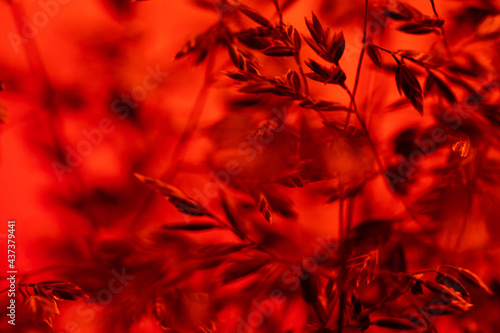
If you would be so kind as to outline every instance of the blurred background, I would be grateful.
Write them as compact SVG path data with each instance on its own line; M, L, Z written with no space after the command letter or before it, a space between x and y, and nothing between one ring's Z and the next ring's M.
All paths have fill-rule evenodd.
M354 202L354 221L392 219L406 221L394 228L398 236L390 252L404 244L403 265L390 256L385 268L397 271L416 271L446 264L466 267L482 277L494 292L500 292L498 229L498 140L493 116L468 117L447 146L426 158L402 192L395 195L382 175L372 175L376 163L365 146L354 148L343 142L328 143L327 148L318 148L328 134L317 114L281 97L238 93L236 83L223 73L235 69L225 49L216 44L201 64L194 64L195 57L174 60L185 43L219 22L224 15L234 32L256 24L218 1L28 0L0 2L0 79L2 86L0 101L0 202L2 277L4 273L8 220L16 220L16 265L23 282L65 280L79 286L98 303L60 302L60 315L53 321L54 332L162 332L151 311L157 293L173 300L162 281L167 275L172 286L183 276L184 262L193 258L197 244L234 240L232 233L200 234L193 241L162 235L150 240L151 231L166 223L200 221L197 217L185 216L134 176L135 172L171 183L217 214L225 214L220 198L260 184L275 201L275 223L270 227L253 206L251 197L233 194L242 201L237 211L261 228L291 238L304 257L313 253L317 239L339 239L339 203L334 198L335 180L310 184L302 189L265 185L290 174L305 159L314 171L341 173L349 186L367 182ZM397 155L415 143L400 133L412 128L421 138L439 123L433 108L444 103L441 97L426 95L424 116L419 115L398 93L393 74L377 69L366 56L361 69L356 102L385 166L397 168ZM489 93L484 102L498 111L498 68L499 2L483 0L450 1L436 0L436 10L445 21L446 40L457 64L479 75L468 85ZM363 36L364 1L282 1L285 21L307 35L305 20L314 12L325 27L344 32L346 47L340 65L347 75L346 86L353 88ZM250 309L238 305L238 294L220 287L207 270L186 277L184 290L191 290L185 321L203 322L204 330L186 325L185 332L237 332L237 318ZM368 33L376 44L391 50L414 50L436 55L446 54L443 42L436 34L412 35L402 33L373 10L387 1L375 1L370 5ZM439 332L498 332L499 297L472 291L474 307L464 315L435 318ZM484 183L443 185L447 191L436 193L440 169L456 162L450 153L455 142L464 142L467 135L471 147L493 162L475 170ZM279 110L286 114L287 126L248 163L237 147ZM307 332L307 308L293 298L293 305L274 317L270 331ZM15 329L6 323L2 309L2 332L47 332L47 328L24 313L20 306ZM339 87L310 82L316 97L349 105L349 96ZM265 58L263 74L282 75L296 64L291 60ZM239 0L273 22L278 20L271 0ZM224 305L216 308L199 299L218 292ZM425 15L434 15L430 1L411 1ZM224 170L237 169L227 188L220 190ZM458 84L452 90L462 102L469 92ZM423 201L436 207L432 214L418 207ZM327 112L328 120L341 121L345 115ZM303 61L315 54L303 43ZM404 205L411 206L419 217L413 221ZM166 312L173 316L179 311L172 303ZM123 284L125 292L109 282L113 279ZM390 63L390 55L382 54L384 63ZM287 328L273 322L287 322ZM385 331L371 327L368 332Z

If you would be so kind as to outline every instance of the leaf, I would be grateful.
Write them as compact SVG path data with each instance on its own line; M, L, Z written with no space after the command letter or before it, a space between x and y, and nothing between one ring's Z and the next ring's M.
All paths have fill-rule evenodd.
M378 6L381 8L385 15L394 20L403 21L416 20L420 19L425 16L418 10L414 7L405 2L399 1L391 3L387 6Z
M268 37L272 35L270 29L262 27L258 27L262 29L252 28L246 31L241 32L236 35L238 40L250 48L258 50L262 50L270 46L271 46L271 42Z
M274 93L278 92L274 84L267 82L263 81L265 82L252 83L245 85L239 89L240 92L247 93L257 94L264 93Z
M248 247L248 245L244 244L221 244L219 245L210 245L203 248L199 251L199 252L207 255L212 257L215 256L224 256L233 253L241 251L243 249Z
M6 123L8 120L8 114L7 110L4 106L0 104L0 123Z
M466 288L462 285L458 279L451 275L443 273L438 272L437 276L436 277L436 282L440 284L444 285L458 292L463 296L461 297L469 297L470 295Z
M454 290L444 285L439 284L432 281L424 280L419 279L427 289L437 294L446 295L448 298L458 300L463 302L467 302L462 298L461 294L458 293Z
M291 30L289 33L290 40L292 41L295 48L296 52L299 52L301 49L301 44L302 46L300 34L295 27L290 26Z
M395 75L396 77L396 81L399 93L401 94L401 89L404 94L411 103L420 114L423 114L423 101L422 90L420 85L417 79L411 70L404 64L400 64L396 69Z
M422 282L418 280L417 281L416 280L411 288L411 290L412 294L417 295L423 295L423 293Z
M220 43L221 40L220 35L226 32L217 25L210 28L206 31L189 40L189 41L184 44L180 51L179 50L175 56L175 59L179 59L192 53L196 53L196 58L195 63L198 64L202 62L206 57L208 55L209 51L213 49Z
M163 229L172 230L196 231L203 231L221 228L221 226L208 222L195 222L187 224L167 225L163 225L162 227Z
M267 27L272 25L270 21L264 17L260 15L257 11L249 7L242 4L238 4L237 9L240 11L249 18L263 26Z
M327 315L319 298L320 288L320 283L319 278L317 274L313 272L309 273L301 273L304 274L308 274L305 276L300 276L300 284L302 292L302 297L306 303L310 304L313 308L319 317L320 321L324 321Z
M338 34L336 33L331 36L328 33L328 40L325 41L325 47L326 47L329 54L332 59L334 64L338 66L338 63L342 56L344 52L345 48L345 39L342 31Z
M250 260L234 262L224 271L224 275L222 281L223 284L226 284L235 280L251 275L255 273L262 268L267 264L267 260L260 259L254 259Z
M375 326L393 329L402 330L409 330L414 329L417 327L416 326L410 323L408 319L404 320L405 319L388 318L386 319L382 319L376 320L371 322L371 325L375 325Z
M286 75L289 85L294 88L295 92L300 93L301 85L301 83L299 75L295 71L291 70L290 69Z
M236 72L223 72L223 74L224 74L231 78L235 80L244 82L252 79L253 77L253 76L243 71L238 71Z
M438 30L434 27L430 27L421 25L417 23L409 23L401 25L397 29L397 30L410 34L420 35L434 32L438 33Z
M294 220L297 219L297 214L293 207L293 201L288 198L288 196L280 191L275 187L267 187L262 190L273 212L275 212L281 215L286 218Z
M306 65L314 71L314 73L306 73L305 75L311 79L317 81L325 83L343 85L347 77L340 67L332 66L328 68L318 63L313 60L306 61Z
M338 66L338 63L344 52L345 48L345 39L342 31L338 33L332 33L329 28L324 29L314 13L312 15L313 20L311 21L306 18L306 24L310 33L313 38L312 39L307 37L305 39L308 45L321 57L325 60Z
M226 196L222 196L222 200L221 201L224 212L227 220L234 229L234 231L241 240L245 240L247 238L245 234L247 230L245 223L244 217L242 218L239 214L238 216L239 210L235 201L231 198Z
M451 90L440 78L436 77L435 78L435 82L437 86L442 93L446 100L452 104L454 104L458 101L457 100L454 93Z
M265 55L269 56L280 57L291 56L295 55L295 49L289 47L283 46L272 46L262 51Z
M259 191L255 191L254 196L254 200L257 207L267 221L271 224L275 223L274 222L272 209L266 197L263 193Z
M299 105L299 106L310 109L313 109L317 111L351 111L349 108L339 103L319 100L314 101L310 100L303 100Z
M181 191L173 186L169 185L165 183L160 180L144 176L137 173L134 175L142 182L148 185L153 188L161 194L166 197L168 201L172 203L181 213L189 215L200 216L212 216L203 206L196 201L188 197Z
M372 61L376 66L381 68L382 66L381 61L381 57L380 52L376 46L371 43L369 45L368 43L366 50L368 55Z
M88 297L82 290L81 288L73 284L68 282L63 281L61 282L55 282L50 284L46 289L49 289L49 292L55 300L68 300L73 301L84 298Z
M29 313L30 313L42 323L52 329L53 320L60 314L57 304L54 299L47 298L42 296L31 296L25 300L24 305Z
M308 278L302 277L300 278L300 282L302 290L302 296L305 301L310 304L314 304L317 301L319 293L319 284L318 277L316 274L312 274L307 277ZM308 273L303 273L306 274Z
M323 43L324 39L324 34L323 29L321 24L314 13L312 13L312 21L311 21L306 18L305 19L306 25L311 35L316 42L320 45Z
M438 267L438 271L439 271L441 267L446 267L451 269L457 272L460 276L462 278L469 283L475 286L476 287L480 288L487 292L487 293L491 295L495 294L493 292L479 276L467 269L459 267L449 266L442 266Z

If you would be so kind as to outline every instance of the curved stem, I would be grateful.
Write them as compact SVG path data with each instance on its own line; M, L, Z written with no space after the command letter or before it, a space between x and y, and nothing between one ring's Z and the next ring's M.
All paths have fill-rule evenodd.
M214 54L212 51L208 57L208 59L205 72L204 83L195 101L191 110L188 122L172 154L171 164L171 168L167 170L157 178L162 178L168 176L166 182L171 183L177 174L183 162L183 159L186 153L186 147L192 137L194 131L198 125L201 116L207 99L209 91L213 82L212 75L212 70L214 62ZM151 203L155 195L154 191L150 191L132 222L131 227L135 228Z

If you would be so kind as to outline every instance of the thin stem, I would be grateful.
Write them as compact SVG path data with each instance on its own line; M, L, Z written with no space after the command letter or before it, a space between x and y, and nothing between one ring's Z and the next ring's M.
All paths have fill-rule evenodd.
M351 104L350 108L352 108L354 104L355 96L358 88L362 64L366 48L366 34L367 30L368 12L368 0L365 0L364 19L364 23L362 43L362 49L359 58L356 73L354 85L352 94L351 95ZM345 128L347 128L349 124L350 120L350 112L348 112L345 123Z
M186 147L191 139L202 115L211 86L213 82L212 75L212 69L215 56L214 58L213 51L209 56L206 68L204 82L203 86L198 95L190 113L188 123L185 128L178 143L173 152L172 157L172 169L168 171L170 173L167 180L168 183L172 182L182 165L184 157L186 153Z
M447 53L448 58L452 59L452 54L447 41L445 35L444 27L440 27L441 32L440 36L444 46ZM439 16L436 9L434 0L430 0L432 7L434 13L436 17L440 17Z
M166 182L171 183L177 174L183 162L186 151L186 147L192 137L193 133L197 126L205 105L212 82L212 72L214 60L213 52L212 51L208 57L205 73L204 83L193 105L188 122L177 145L174 149L172 156L172 167L159 176L159 178L163 178L168 175ZM151 191L146 197L137 214L131 224L132 228L135 228L144 214L145 214L155 195L154 191Z

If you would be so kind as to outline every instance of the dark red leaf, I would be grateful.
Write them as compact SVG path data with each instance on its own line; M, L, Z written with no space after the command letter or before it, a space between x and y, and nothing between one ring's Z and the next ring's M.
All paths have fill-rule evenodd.
M256 22L263 26L270 26L272 25L270 21L264 17L260 15L257 11L249 7L242 4L238 4L237 9L239 10L245 15Z
M272 209L266 197L263 193L259 191L255 191L254 195L253 195L255 203L257 207L267 221L271 224L275 223L274 222Z
M376 66L381 68L382 66L381 61L381 57L380 52L377 47L370 43L369 45L368 43L366 50L368 55L372 61Z
M459 267L447 266L443 266L441 267L446 267L451 269L457 272L460 276L462 278L467 282L475 286L476 287L480 288L487 292L488 294L493 295L493 292L479 276L467 269ZM441 266L437 269L440 270Z
M413 34L417 35L426 34L434 32L438 32L439 31L435 29L437 28L432 27L424 26L417 23L407 23L397 28L398 30L409 34Z
M386 318L388 319L381 319L374 321L371 322L371 325L375 325L375 326L393 329L400 330L409 330L414 329L417 327L416 326L410 323L408 319L407 319Z
M422 90L420 85L417 79L413 73L408 67L401 63L397 68L395 73L396 77L396 82L400 95L402 90L404 94L421 115L423 112L423 101Z
M203 206L194 200L186 196L183 192L176 188L163 182L160 180L144 176L136 173L135 175L139 180L155 189L161 194L166 197L168 201L172 203L180 212L188 215L201 216L212 216Z
M163 225L162 227L163 229L174 230L195 231L203 231L221 228L221 226L214 224L210 222L192 222L194 223L185 224L167 225Z
M295 52L295 49L284 46L272 46L262 51L265 55L277 57L294 56Z

